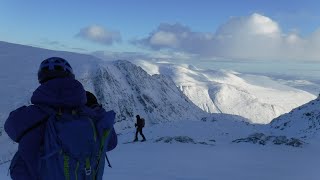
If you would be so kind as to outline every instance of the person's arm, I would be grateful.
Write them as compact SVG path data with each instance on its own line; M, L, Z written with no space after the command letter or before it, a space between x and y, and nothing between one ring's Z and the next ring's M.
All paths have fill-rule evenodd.
M110 137L109 142L107 147L107 151L111 151L112 150L116 147L118 142L117 137L117 135L114 128L113 127L111 134L110 132Z
M16 142L19 142L20 140L26 133L39 124L40 125L41 123L48 115L35 106L31 105L33 106L23 106L11 112L8 118L5 123L4 128L6 132L11 139Z

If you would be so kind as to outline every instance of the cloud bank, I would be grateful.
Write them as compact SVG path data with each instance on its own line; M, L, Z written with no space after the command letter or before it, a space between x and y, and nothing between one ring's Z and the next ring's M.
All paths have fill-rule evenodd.
M315 61L320 61L320 53L318 53L320 48L320 29L305 37L300 36L297 32L283 32L280 27L279 24L270 18L260 14L255 13L246 17L234 17L230 19L224 24L219 27L216 32L194 32L188 27L178 23L174 24L160 24L157 29L144 38L136 40L132 43L155 50L160 50L164 49L197 55L203 57L219 57L235 59L254 60L292 60Z
M80 30L80 32L76 34L76 37L83 38L83 39L98 43L105 45L111 45L116 42L121 42L121 37L120 32L112 31L108 30L105 28L101 26L97 25L91 25Z

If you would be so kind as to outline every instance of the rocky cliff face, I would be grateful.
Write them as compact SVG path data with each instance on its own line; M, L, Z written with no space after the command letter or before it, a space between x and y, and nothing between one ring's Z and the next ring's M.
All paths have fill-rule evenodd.
M187 120L199 120L208 114L206 113L192 103L178 88L171 79L163 75L150 75L141 68L127 61L120 60L110 63L102 64L97 70L81 80L86 87L95 93L103 106L107 109L112 109L116 111L117 115L117 125L125 128L133 125L136 115L138 114L145 118L147 122L153 124L161 122Z

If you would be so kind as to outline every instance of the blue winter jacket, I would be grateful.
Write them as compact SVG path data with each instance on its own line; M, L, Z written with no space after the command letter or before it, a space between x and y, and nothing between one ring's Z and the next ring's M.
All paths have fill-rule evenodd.
M41 148L44 132L45 122L49 116L36 105L48 105L53 107L68 108L82 107L85 106L87 100L85 91L81 83L75 79L67 78L58 78L46 82L40 85L34 92L30 102L35 105L21 107L11 112L5 124L5 130L11 139L16 142L19 143L18 150L13 159L10 166L12 179L17 180L38 180ZM112 150L116 145L116 135L113 130L113 142L109 142L108 146ZM102 118L105 113L104 108L96 111L98 117Z

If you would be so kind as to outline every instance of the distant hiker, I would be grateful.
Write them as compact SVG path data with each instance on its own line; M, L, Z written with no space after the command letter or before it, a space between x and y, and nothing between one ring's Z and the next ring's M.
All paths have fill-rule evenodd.
M4 126L5 130L11 139L19 144L18 149L11 162L10 169L11 178L15 180L77 180L91 179L102 180L105 162L104 154L107 151L116 147L117 143L113 141L112 135L115 115L113 111L106 112L102 107L98 108L89 108L85 105L87 102L86 93L81 83L77 81L70 65L66 60L58 57L53 57L45 60L39 65L38 78L40 85L33 93L31 100L33 105L27 106L23 106L11 112Z
M143 139L142 141L146 141L146 139L142 131L142 130L145 125L145 120L138 115L136 115L136 120L137 118L136 124L135 122L136 132L134 142L137 141L138 141L138 133L140 133L140 135L141 135Z

